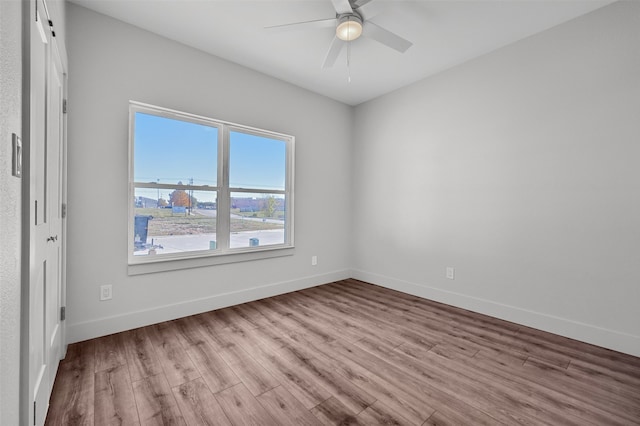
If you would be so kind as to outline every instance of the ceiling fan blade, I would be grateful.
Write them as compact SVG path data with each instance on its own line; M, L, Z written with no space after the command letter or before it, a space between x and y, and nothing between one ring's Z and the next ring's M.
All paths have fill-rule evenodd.
M370 0L356 0L354 6L366 21L373 18L385 10L391 8L389 2L376 1Z
M337 14L353 13L353 10L349 1L350 0L331 0Z
M370 21L367 21L364 26L363 31L363 35L373 39L403 54L413 43L385 29Z
M353 2L353 8L356 9L357 9L368 3L373 0L356 0L354 1Z
M325 19L292 23L265 27L265 29L275 31L304 30L335 27L336 25L336 18L328 18L330 19Z
M334 65L336 60L340 53L344 45L344 44L341 40L334 36L333 40L326 55L323 63L322 68L330 68Z

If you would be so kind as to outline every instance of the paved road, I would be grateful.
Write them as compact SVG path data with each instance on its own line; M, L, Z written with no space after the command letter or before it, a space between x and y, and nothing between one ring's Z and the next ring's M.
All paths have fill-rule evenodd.
M284 221L279 219L273 219L259 218L247 217L240 215L235 214L231 214L231 218L245 220L250 221L271 223L278 224L283 224ZM199 209L194 209L195 213L210 217L217 217L217 210Z
M211 217L216 217L217 215L217 210L213 209L194 209L194 212L201 215Z

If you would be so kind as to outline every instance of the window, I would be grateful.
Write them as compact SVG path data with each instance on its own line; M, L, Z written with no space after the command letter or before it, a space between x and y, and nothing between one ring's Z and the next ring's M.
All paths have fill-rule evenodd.
M293 247L293 137L135 102L130 102L130 154L129 263L134 264L202 257L229 255Z

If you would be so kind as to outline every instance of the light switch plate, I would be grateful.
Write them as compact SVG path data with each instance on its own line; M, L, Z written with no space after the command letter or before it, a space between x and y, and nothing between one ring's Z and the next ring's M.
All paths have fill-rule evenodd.
M14 133L12 135L12 175L16 177L21 178L22 174L22 145L20 137Z

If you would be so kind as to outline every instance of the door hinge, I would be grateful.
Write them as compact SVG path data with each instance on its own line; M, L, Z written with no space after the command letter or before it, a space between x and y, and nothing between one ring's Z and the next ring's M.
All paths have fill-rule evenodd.
M62 111L65 115L67 112L67 99L63 99L62 107Z
M48 22L53 37L56 37L56 35L55 31L53 27L54 27L53 21L49 19Z
M63 321L66 319L66 307L62 306L60 310L60 320Z
M62 203L61 208L61 216L62 218L66 218L67 212L67 205L66 203Z

